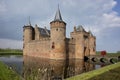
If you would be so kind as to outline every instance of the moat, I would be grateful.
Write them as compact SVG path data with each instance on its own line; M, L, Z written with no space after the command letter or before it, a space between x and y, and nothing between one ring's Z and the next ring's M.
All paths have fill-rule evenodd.
M52 60L44 59L29 57L23 56L25 57L21 56L18 56L12 55L10 56L2 56L0 57L0 61L4 62L6 64L14 70L24 78L26 79L24 80L60 80L73 76L86 72L96 69L97 69L105 65L106 64L95 64L87 62L82 61L84 60L73 59L65 61L66 60Z

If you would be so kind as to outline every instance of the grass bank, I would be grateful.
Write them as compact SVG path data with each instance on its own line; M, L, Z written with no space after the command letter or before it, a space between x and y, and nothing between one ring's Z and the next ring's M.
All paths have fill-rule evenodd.
M22 55L23 53L23 51L19 49L12 49L6 48L8 49L0 49L0 55Z
M0 64L0 80L21 80L21 77L11 69L3 63L1 61Z
M88 80L120 80L120 67L117 68L113 69L106 72L98 76L96 76Z
M120 78L119 73L120 75L120 62L118 62L118 63L106 66L102 68L95 70L85 73L75 76L72 77L65 80L119 80ZM108 77L108 78L107 79L107 77Z

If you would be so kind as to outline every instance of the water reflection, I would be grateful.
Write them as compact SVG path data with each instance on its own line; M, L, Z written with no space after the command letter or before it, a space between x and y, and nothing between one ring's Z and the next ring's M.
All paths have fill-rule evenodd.
M22 56L16 55L8 55L6 56L0 56L0 61L1 61L6 64L19 74L21 75L22 73L23 60Z
M78 60L74 59L70 60L53 60L43 59L31 57L28 57L24 56L23 72L23 76L25 79L26 80L61 80L75 75L80 74L84 72L89 71L95 69L95 65L91 64L87 62L85 62L82 60Z

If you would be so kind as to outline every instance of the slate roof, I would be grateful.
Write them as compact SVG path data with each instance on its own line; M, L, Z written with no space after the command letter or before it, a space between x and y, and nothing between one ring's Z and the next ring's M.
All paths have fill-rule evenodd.
M81 26L83 25L79 25L77 28L77 32L78 31L84 32L85 31L83 27Z
M56 14L54 20L55 21L63 21L61 15L60 10L58 5L58 11L57 9Z
M45 28L39 28L40 34L41 35L45 37L51 36L50 35L50 30L49 30Z

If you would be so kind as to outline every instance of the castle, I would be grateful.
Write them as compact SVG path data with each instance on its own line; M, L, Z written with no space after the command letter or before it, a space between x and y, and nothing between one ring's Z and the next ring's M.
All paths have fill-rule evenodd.
M23 55L28 56L38 57L42 58L53 59L74 59L72 58L79 59L84 59L85 56L95 55L96 53L96 37L90 32L92 31L85 31L85 29L81 26L76 27L75 25L73 32L70 33L70 38L66 38L66 24L62 19L59 7L58 9L55 16L54 20L50 22L50 30L49 30L45 27L46 28L41 28L36 25L33 28L31 24L25 25L23 28Z

